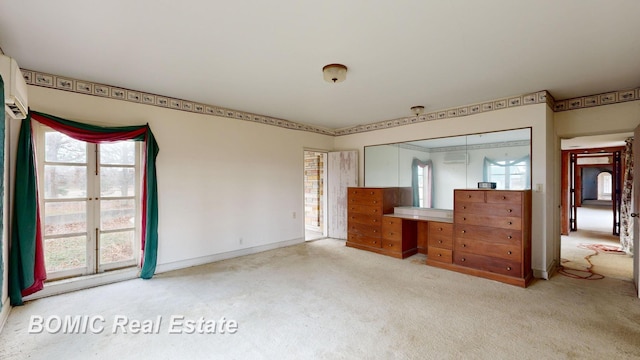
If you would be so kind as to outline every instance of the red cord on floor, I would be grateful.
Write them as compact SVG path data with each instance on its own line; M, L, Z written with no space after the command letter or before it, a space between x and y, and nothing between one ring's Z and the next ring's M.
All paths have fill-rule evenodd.
M588 264L586 270L581 270L566 268L561 264L558 270L559 273L570 278L588 280L599 280L604 278L604 275L598 274L592 271L593 264L591 263L590 258L596 255L600 252L603 252L619 254L626 254L619 247L599 244L581 244L577 247L593 251L595 252L584 257ZM567 262L570 260L561 259L562 264Z

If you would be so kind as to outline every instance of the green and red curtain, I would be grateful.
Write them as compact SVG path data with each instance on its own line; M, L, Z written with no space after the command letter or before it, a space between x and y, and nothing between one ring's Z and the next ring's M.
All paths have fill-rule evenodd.
M38 122L77 140L93 143L105 143L119 141L141 141L145 143L143 180L141 246L142 252L140 278L149 279L154 275L157 261L158 229L158 206L156 160L159 150L158 145L148 124L140 126L104 127L81 123L34 111L30 111L29 115L22 122L18 144L17 154L13 223L9 262L9 294L12 306L22 305L22 298L42 289L46 278L43 243L40 222L40 213L38 195L35 150L33 136L32 121Z

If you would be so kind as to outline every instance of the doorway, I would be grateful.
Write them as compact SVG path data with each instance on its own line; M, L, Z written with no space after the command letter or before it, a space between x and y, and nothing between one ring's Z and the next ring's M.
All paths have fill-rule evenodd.
M306 150L304 152L304 219L305 241L310 241L325 238L327 237L327 226L326 222L327 216L326 196L327 152Z
M561 141L562 155L562 179L561 183L562 205L560 256L560 273L573 278L593 280L609 277L632 281L633 277L633 257L620 250L620 195L623 184L624 163L620 158L624 151L625 140L633 134L610 134L610 135L576 138Z

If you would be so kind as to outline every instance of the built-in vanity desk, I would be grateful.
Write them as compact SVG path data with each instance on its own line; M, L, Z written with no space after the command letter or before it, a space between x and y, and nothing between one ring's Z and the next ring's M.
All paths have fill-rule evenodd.
M451 254L453 211L449 210L420 208L411 207L411 189L398 187L378 188L363 188L349 187L348 192L348 231L347 246L370 251L398 258L404 258L419 253L428 254L428 248L431 247L441 254L438 258L447 259L451 263Z
M409 226L415 226L415 235L416 239L415 244L416 248L415 252L428 255L430 246L434 252L439 252L439 255L435 255L437 261L441 261L448 258L450 263L451 255L453 219L453 210L407 207L394 207L394 213L385 215L385 218L393 218L402 219L404 223L413 224ZM448 254L442 250L449 250Z
M454 210L428 209L407 206L406 188L348 188L348 233L347 246L404 259L419 252L427 255L426 264L446 269L526 287L532 278L531 263L531 190L497 190L455 189L454 194Z

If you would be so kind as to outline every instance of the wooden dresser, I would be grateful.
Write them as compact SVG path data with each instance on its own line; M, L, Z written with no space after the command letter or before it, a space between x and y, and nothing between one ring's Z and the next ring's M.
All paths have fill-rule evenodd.
M532 278L531 261L531 190L514 191L508 190L474 190L454 190L453 264L444 266L450 269L511 284L526 287ZM438 266L437 262L429 265Z
M415 224L403 223L400 219L382 216L394 212L394 207L408 205L410 198L406 188L391 187L387 188L373 188L349 187L347 196L348 206L348 221L347 246L401 258L414 254L417 250L415 243ZM410 240L408 242L402 239Z

